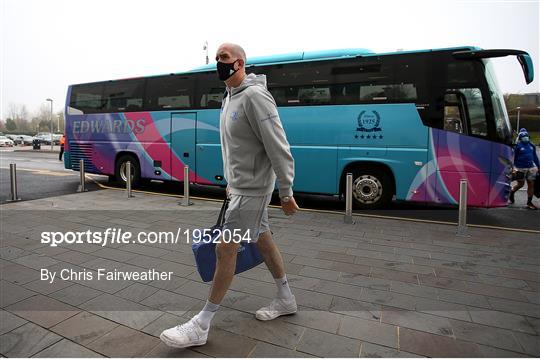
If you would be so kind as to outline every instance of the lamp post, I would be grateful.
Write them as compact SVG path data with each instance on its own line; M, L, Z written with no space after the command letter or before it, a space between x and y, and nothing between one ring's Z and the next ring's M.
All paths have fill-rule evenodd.
M206 52L206 64L209 64L208 48L208 41L205 41L203 48Z
M53 149L53 99L49 98L47 98L46 101L50 101L51 108L50 115L50 132L51 148L51 152Z

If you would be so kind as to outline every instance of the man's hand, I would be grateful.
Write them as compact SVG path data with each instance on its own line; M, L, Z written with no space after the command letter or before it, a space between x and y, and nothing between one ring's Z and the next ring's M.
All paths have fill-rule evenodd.
M294 214L300 210L294 198L294 197L291 196L287 202L282 201L281 199L281 204L283 212L287 215L289 216Z

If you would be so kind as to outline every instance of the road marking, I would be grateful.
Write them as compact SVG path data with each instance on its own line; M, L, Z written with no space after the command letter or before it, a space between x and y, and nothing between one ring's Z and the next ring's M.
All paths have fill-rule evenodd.
M48 163L61 164L63 163L57 160L35 159L23 158L11 157L5 158L5 157L1 160L6 161L16 161L34 163Z
M357 213L353 213L353 216L359 218L364 217L395 220L424 223L457 226L457 222L452 222L418 219L392 216ZM536 230L514 228L485 225L467 224L469 227L500 230L523 232L527 233L540 234L540 231ZM183 198L183 195L170 194L166 193L160 193L149 191L132 189L132 192L144 193L153 195ZM344 212L306 208L301 208L301 211L335 214L340 215L344 215ZM89 176L89 178L101 188L106 189L125 191L123 188L111 187L103 184ZM190 196L193 199L203 200L217 202L221 202L224 200L210 198ZM269 205L269 207L276 208L281 208L281 206L273 205Z
M64 172L57 172L49 170L39 169L23 168L17 167L17 171L25 171L32 172L37 174L55 176L74 176L78 175L76 173ZM11 169L8 167L4 166L0 166L0 169Z

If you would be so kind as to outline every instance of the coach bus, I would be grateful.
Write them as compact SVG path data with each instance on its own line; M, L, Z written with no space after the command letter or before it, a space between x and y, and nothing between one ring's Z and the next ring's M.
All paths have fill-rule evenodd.
M528 84L533 81L533 64L528 53L517 50L484 50L474 47L384 53L374 53L365 49L334 50L296 53L247 59L247 73L266 74L268 88L274 98L295 159L294 192L342 196L347 172L353 174L353 197L355 208L379 208L388 205L393 199L427 203L457 204L460 179L468 179L468 205L480 207L506 206L509 189L509 174L512 166L511 127L490 59L509 55L517 56ZM83 159L86 171L126 180L126 163L130 160L133 183L152 180L185 181L196 184L224 186L219 130L219 114L225 86L217 77L215 63L187 72L73 85L68 88L66 108L65 168L79 170L79 161ZM184 179L183 165L189 165L189 179Z

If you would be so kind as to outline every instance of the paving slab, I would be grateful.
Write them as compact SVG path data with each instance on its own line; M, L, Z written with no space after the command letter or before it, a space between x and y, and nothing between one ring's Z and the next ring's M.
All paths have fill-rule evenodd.
M247 357L253 350L258 341L245 336L232 333L215 327L210 329L211 338L210 336L206 344L197 348L196 351L212 357L231 357L238 358Z
M1 310L0 311L0 335L1 335L17 328L27 323L27 320L26 320L15 315L7 311Z
M269 326L267 323L256 320L254 315L237 311L222 311L215 315L213 325L227 331L252 338L290 349L294 349L303 333L306 328L281 321L275 321Z
M419 331L404 328L400 328L400 333L399 337L400 349L407 352L430 357L481 357L482 354L477 344L458 340L445 336L437 335Z
M292 350L282 347L259 341L255 347L249 355L250 358L279 358L314 357L313 355L308 354L297 351Z
M338 333L338 334L368 342L385 346L391 348L397 349L398 345L398 331L396 326L363 319L345 316L342 320Z
M81 310L43 295L36 295L6 307L7 310L20 317L46 328L53 326L58 323L75 315Z
M49 296L62 302L75 306L77 306L90 300L104 293L103 292L95 289L77 284L72 285L61 289L50 294Z
M88 344L105 334L111 331L119 325L117 323L87 312L82 312L78 314L66 320L65 320L50 329L54 332L77 343L84 345Z
M37 353L51 345L63 339L52 332L32 323L28 322L26 324L0 336L0 353L7 357L16 357L20 358L29 357Z
M424 357L422 356L406 352L404 351L400 351L394 348L379 345L366 342L362 342L361 347L361 352L360 357L375 358L411 358Z
M25 299L36 295L36 293L21 286L12 283L7 281L0 280L0 307L4 308L10 305L18 302Z
M188 348L181 349L170 347L165 344L161 342L157 345L146 354L143 356L149 358L205 358L209 356Z
M122 298L107 294L103 294L80 305L80 307L99 316L135 329L142 329L163 314L163 312Z
M332 312L316 310L304 308L299 308L297 313L293 316L289 316L283 317L283 321L294 324L331 333L337 333L342 321L343 316Z
M476 343L516 352L523 351L513 332L509 330L495 328L483 325L481 325L465 321L453 320L449 320L455 338L460 340L471 341Z
M43 350L33 356L37 358L92 358L103 357L102 355L88 349L80 345L66 339L62 339L62 340Z
M108 357L121 357L125 358L130 357L142 357L159 344L160 340L144 333L124 326L119 326L85 346Z
M270 213L275 242L282 251L289 282L299 306L298 314L266 322L255 320L253 312L273 299L276 290L273 278L264 264L236 277L213 321L208 345L186 350L172 349L161 343L157 336L165 329L186 321L201 309L212 285L202 282L197 272L189 244L111 244L105 247L94 244L76 244L52 247L39 243L40 231L85 231L89 228L102 231L114 226L135 232L212 225L219 209L219 202L197 200L190 209L177 206L178 198L140 194L127 202L122 192L105 190L88 194L76 194L0 206L4 215L0 240L0 299L2 303L0 335L3 356L51 356L226 357L308 357L312 356L371 357L464 357L539 356L540 312L540 244L535 234L516 234L499 230L473 229L469 238L457 238L453 226L371 218L351 226L343 226L341 215L304 212L288 218L272 207ZM170 281L63 281L50 285L40 280L40 268L86 270L118 268L124 271L144 271L152 268L175 273ZM30 338L38 340L33 344L25 344Z
M347 357L358 357L360 354L360 342L359 340L311 329L306 329L296 349L300 351L309 353L319 357L339 357L343 358Z

